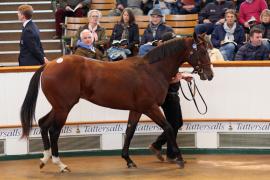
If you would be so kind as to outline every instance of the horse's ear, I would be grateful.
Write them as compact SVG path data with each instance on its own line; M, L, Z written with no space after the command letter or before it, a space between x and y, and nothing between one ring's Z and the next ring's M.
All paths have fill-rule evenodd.
M198 38L196 33L194 32L193 34L193 38L195 42L198 42Z

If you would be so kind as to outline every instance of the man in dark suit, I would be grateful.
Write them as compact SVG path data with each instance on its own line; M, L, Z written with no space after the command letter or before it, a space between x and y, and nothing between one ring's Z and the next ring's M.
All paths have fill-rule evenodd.
M20 5L18 9L18 18L23 24L23 28L20 43L20 52L18 60L20 66L40 65L44 64L44 61L49 61L44 56L44 52L40 41L39 30L35 23L33 23L31 19L33 14L33 10L32 6L28 5Z

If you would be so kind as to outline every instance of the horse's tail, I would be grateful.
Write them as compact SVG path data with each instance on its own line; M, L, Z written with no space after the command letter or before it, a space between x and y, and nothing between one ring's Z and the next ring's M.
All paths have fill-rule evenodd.
M23 103L21 108L20 115L22 127L23 132L22 133L22 138L30 136L29 135L29 133L32 127L32 123L35 118L35 111L36 105L39 89L39 84L41 73L43 72L45 65L43 65L35 72L31 79L26 96Z

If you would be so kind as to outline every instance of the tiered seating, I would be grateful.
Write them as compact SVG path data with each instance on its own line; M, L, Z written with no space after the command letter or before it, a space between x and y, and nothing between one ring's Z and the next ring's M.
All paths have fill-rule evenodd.
M188 36L192 35L193 34L195 25L197 25L198 15L196 14L192 14L188 15L168 15L165 17L166 21L166 24L172 26L177 35ZM80 26L82 26L88 23L88 19L85 17L81 18L75 17L66 17L65 24L64 40L65 39L70 39L71 37L71 42L73 37L76 33ZM106 16L104 16L100 19L100 23L102 27L106 28L106 35L108 38L111 36L113 29L114 25L120 20L120 16L114 16L110 17ZM149 23L149 17L147 16L136 16L136 21L139 27L139 34L142 35Z
M166 24L170 25L174 30L177 35L186 35L188 36L193 34L194 32L194 28L198 23L198 14L188 14L186 15L168 15L164 18L166 18Z
M0 3L0 48L1 46L0 53L0 65L5 66L10 65L15 66L13 65L18 65L19 45L20 38L22 30L22 23L18 20L17 13L18 6L26 3L32 5L34 9L34 13L33 20L36 23L40 30L41 43L42 43L46 56L50 60L58 57L62 55L60 40L52 40L52 37L55 33L54 13L53 12L51 2L50 0L29 0L25 1L13 0L1 0Z
M116 1L114 0L92 0L92 2L90 6L90 9L97 9L101 11L104 16L108 15L109 11L115 8L116 4Z

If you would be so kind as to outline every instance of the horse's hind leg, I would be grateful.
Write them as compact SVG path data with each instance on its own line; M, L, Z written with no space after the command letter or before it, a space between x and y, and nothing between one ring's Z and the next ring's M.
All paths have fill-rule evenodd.
M43 168L50 158L51 156L50 141L48 135L48 131L49 127L51 124L52 116L51 118L52 114L50 111L48 114L41 118L38 122L39 126L41 130L41 134L44 147L43 158L39 159L41 160L40 165L40 169Z
M62 110L54 113L54 118L51 126L49 129L50 140L51 144L52 158L52 162L60 167L60 172L65 172L70 171L68 167L63 163L60 160L58 150L58 141L62 127L63 127L66 121L67 116L69 111Z
M165 134L166 134L167 141L172 145L172 149L175 154L177 158L177 159L176 163L178 164L180 168L184 168L184 163L181 152L177 145L176 140L174 137L174 133L173 129L169 123L166 120L159 107L158 106L154 106L146 113L145 114L149 117L155 122L163 129Z
M128 168L137 167L135 163L130 159L129 154L129 149L130 143L136 129L137 124L141 116L141 113L138 113L134 111L130 111L129 114L128 122L126 131L126 135L123 148L122 151L122 158L124 158L126 160Z

